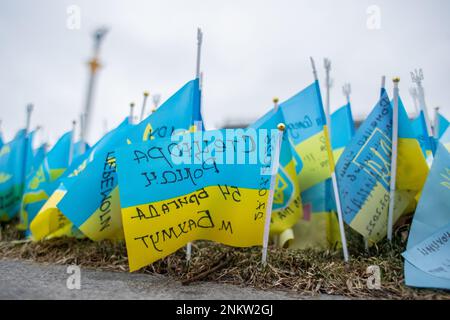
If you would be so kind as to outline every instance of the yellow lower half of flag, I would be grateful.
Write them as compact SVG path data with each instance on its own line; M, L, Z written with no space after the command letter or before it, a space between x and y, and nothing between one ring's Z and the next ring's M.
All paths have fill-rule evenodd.
M262 244L266 212L269 190L263 190L263 194L257 190L241 188L231 190L226 196L218 186L209 186L195 192L171 199L122 209L123 223L128 255L130 271L134 271L165 257L194 240L210 240L236 247L248 247Z
M413 190L417 192L421 191L428 175L429 169L419 144L416 139L399 138L398 143L397 170L396 190Z
M341 246L339 230L339 226L336 214L333 212L316 212L311 214L309 220L300 220L291 228L286 230L279 235L278 242L279 246L283 247L287 247L291 249L306 249L325 250L333 248L337 248Z
M314 185L325 180L331 176L330 171L329 155L327 147L326 138L324 132L320 130L320 132L295 146L295 150L300 157L303 163L303 167L299 175L298 180L300 184L300 189L305 190Z
M114 240L121 240L124 238L119 193L118 185L116 186L111 193L111 198L109 199L109 203L106 207L100 206L80 227L80 231L90 239L96 241L107 239Z
M371 242L377 242L385 237L387 233L387 224L389 204L389 192L381 184L377 183L360 210L351 222L350 226ZM405 211L414 199L416 192L412 191L396 190L395 195L394 214L393 221L396 222Z
M343 148L340 148L333 150L334 161L337 163L337 162L343 153L345 149L345 147L341 147Z
M26 206L31 203L46 200L48 199L48 195L42 190L38 190L40 191L32 192L25 193L22 199L21 209L20 212L20 222L17 226L18 229L23 231L27 229L29 224L28 217L28 213L26 209Z
M61 213L57 207L57 205L63 197L66 192L60 190L56 190L50 197L44 205L37 215L33 220L30 225L30 230L34 241L39 241L45 239L51 235L56 236L54 235L65 236L69 236L72 225L72 223ZM70 228L68 227L70 224Z

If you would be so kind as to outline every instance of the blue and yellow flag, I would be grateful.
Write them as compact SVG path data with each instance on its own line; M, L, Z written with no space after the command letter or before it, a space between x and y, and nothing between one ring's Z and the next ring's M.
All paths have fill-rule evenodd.
M120 212L119 190L116 169L116 160L115 149L124 144L167 137L180 132L188 131L199 116L200 95L198 78L189 82L171 97L155 112L136 126L127 125L118 129L106 139L102 139L102 143L93 147L91 152L92 158L83 171L79 173L74 184L68 187L62 199L58 202L57 207L81 232L91 239L96 241L104 239L123 239L123 230Z
M117 159L123 224L127 248L130 271L135 271L174 252L188 243L197 240L210 240L233 246L242 247L261 245L263 241L266 211L269 204L271 177L272 152L274 148L274 135L268 134L266 130L255 130L249 129L206 131L158 139L141 143L132 144L117 150Z
M383 89L381 99L358 130L338 161L336 168L344 220L354 229L372 242L379 241L387 235L387 218L390 192L389 194L391 172L392 134L392 107L387 93ZM394 214L394 223L411 204L422 188L428 171L428 167L414 132L411 128L409 120L400 98L399 102L397 172Z
M98 160L107 156L108 150L112 150L126 139L126 131L130 128L128 116L118 127L108 133L102 138L90 149L85 154L79 155L73 158L73 162L67 170L65 175L60 179L59 184L48 200L31 223L30 228L34 240L40 240L56 233L62 235L68 235L59 230L63 230L70 235L73 226L79 230L79 226L75 223L76 215L69 217L67 213L62 211L59 206L69 191L77 187L80 182L80 177L89 177L91 168L98 169L100 165L105 171L109 166ZM87 190L93 191L94 186L105 186L104 181L98 184L84 185L85 189L78 201L72 203L72 210L78 210L78 215L82 215L83 211L83 204L86 199L92 196L92 192L87 192ZM105 172L105 180L109 178ZM105 197L109 199L107 194Z
M431 155L432 155L433 150L432 145L432 141L430 141L430 137L428 136L425 117L423 111L419 111L421 112L415 118L411 120L411 127L417 140L418 140L421 147L423 153L426 158Z
M329 206L331 196L329 188L332 166L329 161L331 154L331 144L328 138L326 123L318 81L315 82L282 104L280 106L286 125L286 132L295 156L301 159L302 167L297 177L301 192L303 207L303 216L292 229L288 229L280 235L280 244L284 245L289 240L291 248L315 248L320 249L334 247L339 243L339 229L336 215Z
M42 163L47 153L47 145L48 144L44 143L34 151L34 154L32 168L30 171L31 174L33 174Z
M337 161L341 155L347 145L351 140L355 133L355 126L351 110L350 102L349 102L331 114L330 118L331 122L331 143L333 151L334 156L334 160Z
M443 114L437 113L437 124L434 125L437 125L437 138L440 139L444 134L449 126L449 121L442 115Z
M20 130L12 141L4 145L0 150L0 221L8 221L17 215L20 210L20 206L24 185L24 181L29 172L33 162L33 152L32 148L33 134L34 133L26 134L26 130Z
M20 215L20 222L19 229L24 230L28 229L30 223L39 210L38 203L43 204L56 189L59 185L59 179L64 173L69 165L69 158L72 146L72 139L73 131L66 133L60 138L41 163L27 180L23 197ZM28 208L32 204L31 215Z
M450 129L447 129L446 133L442 136L439 144L414 217L408 239L407 250L403 255L405 259L405 279L406 285L415 287L430 288L450 289L450 266L449 262L450 252Z
M302 216L302 204L299 186L297 180L297 176L301 169L302 165L301 160L297 159L297 163L294 158L287 135L283 135L283 139L280 152L279 166L275 184L275 188L273 200L271 223L270 230L272 234L279 234L287 229L292 227ZM276 110L272 109L260 119L250 126L250 128L257 129L264 129L269 130L277 127L278 124L286 122L280 109Z

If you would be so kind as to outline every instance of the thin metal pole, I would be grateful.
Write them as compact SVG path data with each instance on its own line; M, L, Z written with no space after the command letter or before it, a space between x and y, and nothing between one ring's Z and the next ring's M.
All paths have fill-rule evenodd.
M141 109L140 120L141 121L143 120L145 113L145 111L147 99L149 95L150 94L146 91L144 91L143 96L143 101Z
M76 126L76 122L74 119L72 122L72 128L70 144L69 152L68 165L69 167L71 163L72 163L73 159L75 144L75 136Z
M395 200L396 179L397 167L397 159L398 137L398 113L399 89L398 85L401 78L393 78L394 88L394 102L393 109L392 132L392 142L391 165L391 169L390 192L390 197L388 213L387 232L387 237L389 241L392 241L393 229L394 210Z
M328 121L329 119L329 114L324 121L328 122L324 125L324 133L326 141L329 160L330 170L333 188L336 203L338 218L341 240L343 249L344 261L347 262L349 261L348 247L345 233L344 222L342 212L341 203L338 186L337 180L335 172L335 164L333 154L331 148L330 136L328 131L329 125ZM311 62L313 70L313 74L315 78L315 81L318 81L317 74L314 61L312 57L310 57Z
M434 111L434 138L437 139L439 138L439 109L440 109L439 107L435 107Z

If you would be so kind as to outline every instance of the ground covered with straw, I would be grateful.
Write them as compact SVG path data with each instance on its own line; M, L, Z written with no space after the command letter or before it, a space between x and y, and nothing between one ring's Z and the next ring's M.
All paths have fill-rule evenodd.
M268 264L264 267L260 264L261 254L261 247L239 249L204 241L198 241L193 244L192 261L187 265L184 250L180 251L137 272L163 274L181 281L185 285L200 281L208 281L248 286L263 289L277 289L293 291L301 295L329 294L357 298L410 299L450 299L450 293L438 290L413 289L404 285L402 252L404 251L406 241L404 231L398 230L394 243L384 242L365 251L361 242L349 237L351 259L349 263L344 263L340 251L293 250L270 247L268 255ZM10 224L1 226L0 243L0 258L30 260L40 263L65 264L76 264L83 267L118 272L128 272L128 264L125 244L121 242L93 242L87 239L77 239L65 238L34 242L24 240L22 235ZM368 274L367 269L371 265L379 266L381 273L381 289L370 289L367 285Z

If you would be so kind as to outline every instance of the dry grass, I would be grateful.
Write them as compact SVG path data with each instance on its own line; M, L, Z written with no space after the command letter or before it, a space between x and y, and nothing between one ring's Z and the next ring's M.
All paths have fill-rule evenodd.
M403 263L400 254L404 249L405 242L401 227L397 232L396 242L392 244L385 242L365 253L360 239L350 232L350 242L351 261L347 264L343 263L340 251L289 250L270 247L267 266L263 268L260 263L261 255L261 247L239 249L204 241L194 242L192 260L190 264L186 264L184 250L180 250L176 253L141 270L138 272L165 274L188 284L195 281L210 281L251 286L263 289L279 289L290 290L307 295L324 293L359 298L408 299L450 299L450 294L444 291L420 290L407 287L403 284ZM81 266L103 270L122 272L128 272L128 263L124 242L95 242L85 239L80 240L65 238L34 243L24 240L17 240L20 236L10 224L3 227L0 242L0 258L24 259L55 264L76 264ZM378 290L369 290L366 284L367 279L366 268L371 265L378 265L382 273L382 288Z

